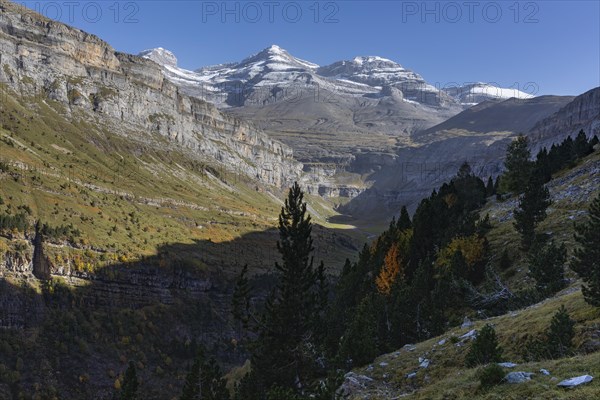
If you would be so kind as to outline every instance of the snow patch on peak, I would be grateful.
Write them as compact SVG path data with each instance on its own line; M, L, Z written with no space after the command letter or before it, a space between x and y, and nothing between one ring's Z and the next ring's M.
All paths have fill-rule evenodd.
M527 99L534 97L533 95L524 92L517 89L499 87L490 83L478 82L476 83L471 83L460 86L452 87L444 89L445 92L464 105L472 105L486 100L495 99L505 100L510 98Z
M389 59L377 56L358 56L353 59L353 62L356 64L362 65L365 63L383 63L387 64L400 65L395 62Z
M274 53L287 53L287 51L286 51L279 46L275 44L272 45L265 50L269 50L267 51Z
M149 59L161 65L166 66L177 67L178 60L174 54L170 51L161 47L145 50L139 53L138 56Z

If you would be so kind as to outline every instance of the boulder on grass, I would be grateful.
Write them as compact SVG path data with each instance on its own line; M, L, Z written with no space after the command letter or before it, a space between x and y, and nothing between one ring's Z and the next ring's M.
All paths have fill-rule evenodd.
M562 381L557 384L557 386L566 388L570 388L574 387L591 382L593 379L593 377L589 375L583 375L581 376L575 377L568 379Z

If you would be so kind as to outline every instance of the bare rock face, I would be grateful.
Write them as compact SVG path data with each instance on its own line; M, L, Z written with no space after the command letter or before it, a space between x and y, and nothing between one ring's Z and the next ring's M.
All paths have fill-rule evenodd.
M225 115L209 103L182 94L177 87L165 79L160 66L148 59L116 52L106 43L94 36L43 17L29 10L9 2L2 2L0 6L0 81L20 95L35 96L43 101L47 98L62 102L71 113L77 110L84 111L112 129L125 135L134 132L148 132L162 135L177 143L198 158L220 163L233 172L244 174L265 184L283 187L299 179L303 166L294 160L292 150L287 146L270 138L259 130L231 116ZM161 56L163 62L175 63L174 55L164 52L153 56Z
M547 145L557 141L557 137L565 137L569 134L576 135L582 128L590 138L596 135L600 135L600 87L597 87L579 96L573 101L562 108L551 116L540 121L531 129L530 136L532 140L542 144Z

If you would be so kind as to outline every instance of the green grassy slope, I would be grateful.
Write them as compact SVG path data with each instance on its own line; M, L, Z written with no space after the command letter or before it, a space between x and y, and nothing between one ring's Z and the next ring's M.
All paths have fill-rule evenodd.
M235 175L214 164L207 162L158 136L132 131L128 136L118 135L74 111L67 118L65 109L58 103L33 98L17 101L12 94L4 92L0 115L0 162L7 166L6 171L0 173L0 194L4 199L0 213L15 213L20 205L31 208L31 220L39 219L52 226L71 224L82 233L73 245L51 249L55 261L79 254L94 268L117 261L127 261L154 254L158 247L171 243L196 245L195 258L206 265L217 259L221 265L247 261L255 268L270 266L276 255L274 244L276 238L269 230L275 228L283 194L261 186L242 175ZM315 221L324 226L315 228L321 239L316 253L328 262L354 256L353 248L365 237L360 232L343 229L348 227L328 224L326 218L334 213L326 202L319 202ZM240 251L216 252L216 244L233 242ZM258 238L247 243L242 238L250 236ZM267 232L263 238L259 232Z

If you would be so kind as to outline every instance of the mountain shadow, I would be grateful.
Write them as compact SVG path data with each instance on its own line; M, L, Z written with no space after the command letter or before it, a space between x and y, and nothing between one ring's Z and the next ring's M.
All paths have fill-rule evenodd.
M279 231L271 230L250 233L230 242L197 241L189 244L175 243L161 246L154 255L134 261L110 263L91 272L77 271L70 261L62 265L50 265L51 279L41 280L33 275L32 249L20 255L6 254L2 266L0 284L0 398L112 399L129 360L135 361L141 381L140 392L144 399L170 399L180 393L188 366L201 346L210 354L216 357L225 370L243 363L247 356L240 339L247 333L231 318L230 305L235 279L244 264L249 264L256 301L260 303L274 283L273 264L278 255L275 246ZM315 245L319 242L318 238L328 234L334 241L315 252L315 262L335 256L340 258L336 266L328 260L326 265L332 272L342 267L345 254L356 254L357 245L348 237L315 225ZM342 252L328 253L328 246L340 247Z

